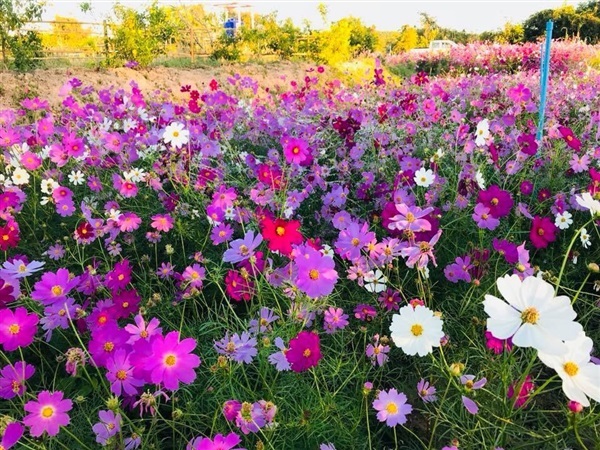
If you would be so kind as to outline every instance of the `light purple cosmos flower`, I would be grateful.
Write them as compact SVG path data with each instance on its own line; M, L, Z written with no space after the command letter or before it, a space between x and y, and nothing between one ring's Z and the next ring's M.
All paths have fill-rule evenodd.
M260 310L259 317L258 319L252 319L249 323L249 331L254 334L261 333L265 333L271 329L270 324L280 318L271 309L263 306Z
M460 376L460 380L467 390L475 390L480 389L485 386L486 382L487 384L487 379L485 378L479 379L481 380L474 381L475 377L474 375L467 374Z
M219 341L215 341L214 346L215 349L219 354L224 355L236 362L250 364L255 356L257 355L257 340L247 332L243 332L241 336L236 333L229 337L228 333L226 333L224 338Z
M40 270L45 264L46 262L34 261L27 263L20 259L16 259L11 261L7 261L2 265L2 269L0 269L0 274L5 275L5 274L17 279L26 277Z
M490 212L490 208L479 202L475 207L474 212L472 215L473 220L476 222L478 227L484 229L493 230L498 227L500 223L499 219L495 218Z
M380 343L380 336L377 334L375 334L372 340L373 342L368 344L365 352L367 357L371 359L372 364L375 366L383 366L388 359L388 354L390 350L390 345L384 345Z
M462 401L464 406L470 414L476 415L479 411L479 407L476 402L471 399L470 398L463 395L462 397Z
M290 364L285 355L288 350L284 343L283 339L280 337L276 337L274 341L274 345L281 351L271 354L268 359L271 364L275 365L276 370L281 371L287 371L291 369Z
M230 243L230 248L224 252L223 259L224 262L229 262L234 263L246 260L253 256L255 249L262 243L263 237L259 232L255 237L254 231L250 230L246 232L246 233L243 239L236 239Z
M103 411L99 411L100 422L96 423L92 428L92 429L96 435L96 441L103 446L107 445L109 439L120 431L122 419L120 414L116 414L112 411L107 410Z
M35 374L35 367L22 361L18 361L13 365L6 365L0 372L0 398L8 400L17 396L22 396L26 390L25 381Z
M379 392L378 397L374 400L372 405L374 409L378 411L377 417L380 422L386 422L386 426L393 427L399 424L402 425L407 422L407 415L412 412L412 406L406 403L407 399L406 395L403 393L398 393L396 389L393 388L388 391L383 390Z
M432 251L434 246L438 241L442 233L441 229L428 241L421 241L406 248L401 251L401 255L407 259L406 262L407 267L412 268L416 265L419 268L427 267L430 258L436 267L437 266L435 258Z
M325 256L320 252L307 245L297 247L295 251L296 255L294 262L297 272L296 286L308 296L312 298L329 295L333 290L338 278L338 275L334 268L335 264L332 258Z
M428 403L433 402L437 400L436 392L436 388L427 381L425 379L421 379L417 384L417 392L419 396L424 403Z
M324 327L327 334L331 334L339 329L343 329L349 324L348 320L347 320L349 316L343 312L343 309L331 307L324 312Z

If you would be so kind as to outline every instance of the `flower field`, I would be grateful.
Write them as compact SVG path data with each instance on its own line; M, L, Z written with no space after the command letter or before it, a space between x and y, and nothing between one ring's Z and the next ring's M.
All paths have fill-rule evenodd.
M128 90L93 87L73 77L61 89L62 104L54 109L42 98L26 98L18 109L0 110L0 146L3 151L0 202L0 249L5 253L0 270L0 449L339 449L596 449L600 442L600 304L600 232L600 74L571 71L550 78L543 136L537 139L539 80L536 70L434 78L422 72L400 83L379 69L360 85L348 87L318 66L284 88L266 88L240 74L205 87L172 86L188 100L176 103L168 92L144 92L133 82Z

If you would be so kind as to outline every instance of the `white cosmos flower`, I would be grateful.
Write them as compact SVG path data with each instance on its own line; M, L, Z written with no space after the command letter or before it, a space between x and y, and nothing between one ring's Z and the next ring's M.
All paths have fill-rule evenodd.
M435 179L435 175L431 169L426 169L422 167L415 172L414 176L414 180L417 185L423 187L429 187L433 183Z
M167 126L164 132L163 137L164 142L168 144L169 143L176 148L180 148L184 145L188 143L189 139L189 131L184 128L184 124L178 122L174 122Z
M73 171L68 175L68 179L70 183L77 186L83 184L85 181L85 177L83 173L81 171L77 170L78 171Z
M477 124L476 134L476 138L475 142L477 146L484 146L486 142L490 135L489 127L489 123L488 119L484 119Z
M580 232L580 238L582 245L586 249L590 247L591 243L591 239L589 234L585 228L582 228Z
M30 177L29 173L24 169L22 168L16 168L13 173L11 178L13 183L18 186L21 185L25 185L29 183Z
M59 186L59 183L58 183L51 178L47 178L49 179L43 179L40 184L40 189L42 193L49 195Z
M379 269L375 269L365 273L364 278L365 283L364 287L367 291L377 293L381 292L387 288L386 284L388 280L386 276Z
M562 212L564 213L558 213L555 218L555 224L559 229L563 230L568 229L573 222L572 217L572 215L567 211Z
M486 189L485 179L484 179L483 175L480 170L477 170L475 178L475 180L477 183L480 189L484 190L485 189Z
M600 215L600 201L594 199L589 192L585 192L575 197L577 203L584 208L589 210L593 217L595 215Z
M400 308L399 313L392 316L392 322L390 326L391 337L397 347L401 347L406 354L424 356L432 352L433 347L440 347L440 341L444 335L442 328L443 322L434 312L425 306L419 305L414 308L410 305Z
M485 295L484 308L489 317L487 321L487 329L495 337L499 339L507 339L512 336L512 343L521 347L531 347L539 351L553 354L562 351L562 341L575 339L582 330L582 326L574 321L576 314L571 305L569 298L565 296L554 297L554 287L545 281L534 276L530 276L522 280L516 275L506 275L497 280L497 287L505 301L491 295Z
M538 356L543 363L556 371L563 381L562 387L565 394L570 400L577 401L585 407L590 405L588 398L589 397L600 403L600 365L593 364L590 360L590 356L593 344L592 340L582 332L575 339L561 344L563 347L562 354L558 356L539 351Z

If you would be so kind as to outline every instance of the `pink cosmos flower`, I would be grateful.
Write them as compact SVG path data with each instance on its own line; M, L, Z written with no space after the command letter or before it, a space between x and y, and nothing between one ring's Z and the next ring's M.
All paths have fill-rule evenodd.
M5 366L0 372L0 398L8 400L17 396L22 396L26 390L25 381L35 374L35 367L22 361L17 361L14 366L10 365Z
M151 382L157 384L162 383L166 389L175 390L179 388L179 382L187 384L193 382L196 377L194 369L200 365L200 359L197 355L190 353L196 348L196 340L192 338L188 338L180 341L180 336L178 331L172 331L164 337L158 336L151 342L152 350L152 356L146 362L145 368L150 374Z
M33 437L40 437L45 431L51 436L57 435L61 426L66 426L71 422L68 413L72 408L72 401L68 399L63 399L63 392L59 391L55 392L43 391L38 394L37 401L31 400L25 404L24 408L29 414L23 418L23 423L30 428L30 432Z
M518 390L518 394L516 396L513 407L516 408L521 408L527 401L532 393L535 389L535 385L532 380L530 375L526 375L525 379ZM507 398L512 399L515 395L517 390L518 382L513 382L509 387L507 394Z
M0 341L5 351L13 351L20 347L27 347L32 343L37 331L37 326L40 318L34 313L29 314L26 308L22 307L18 307L14 312L9 309L4 309L0 310Z
M400 231L404 230L408 230L416 232L429 231L431 230L431 224L428 220L424 218L426 216L434 210L434 208L429 207L422 210L418 207L414 206L411 207L403 203L401 204L396 204L395 207L398 212L398 214L390 218L390 222L387 227L391 230L396 230Z
M324 326L326 333L331 334L335 332L336 330L345 328L349 324L348 320L348 315L344 313L342 308L337 308L331 307L324 312Z
M160 321L156 318L152 318L147 325L145 321L141 314L137 314L134 319L135 325L131 324L126 325L124 328L130 335L130 337L127 343L132 344L141 339L149 340L150 337L157 334L161 334L163 330L159 327Z
M335 264L332 258L325 256L320 252L307 245L303 245L296 248L293 253L297 255L294 260L294 266L297 271L296 286L308 296L312 298L329 295L333 290L338 278L338 275L334 268Z
M412 406L406 403L407 399L406 395L404 393L400 393L395 389L393 388L388 391L382 390L372 404L373 408L378 411L377 418L380 422L385 422L388 427L393 427L399 424L402 425L407 422L407 415L412 412Z
M204 277L205 279L205 271L204 267L203 267L198 264L194 264L194 265L186 267L186 268L182 274L182 279L186 281L190 287L196 288L198 289L202 288L203 282Z
M437 266L435 258L432 251L434 246L438 241L442 233L441 228L431 239L429 242L425 241L421 241L401 250L401 255L407 259L406 262L407 267L413 268L416 264L418 268L422 268L428 265L430 257L435 267Z
M307 331L302 331L294 338L290 340L288 351L285 354L286 358L290 364L292 370L296 372L302 372L316 366L321 358L320 343L319 336L315 333Z
M121 214L118 218L117 223L121 232L131 232L139 228L142 221L141 218L132 212L126 212Z
M155 229L162 232L167 232L173 228L173 218L168 214L159 214L151 217L152 221L151 226Z
M495 217L491 214L490 208L486 207L483 203L478 203L475 207L474 212L472 215L472 219L476 222L478 227L484 229L493 230L499 226L500 221Z
M128 353L123 349L118 349L113 356L108 358L105 366L108 371L106 375L107 378L111 384L110 391L117 396L121 396L122 393L129 395L135 395L139 392L137 388L144 385L144 381L136 378L133 375L134 366L130 363Z

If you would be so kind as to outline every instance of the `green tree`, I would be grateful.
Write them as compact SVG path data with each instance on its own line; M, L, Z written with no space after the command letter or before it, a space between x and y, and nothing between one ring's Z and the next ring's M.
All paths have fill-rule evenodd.
M148 66L157 56L166 54L168 46L174 42L176 37L184 27L177 17L172 7L159 6L155 0L149 7L140 11L118 4L114 6L113 11L115 18L110 24L113 36L111 42L114 52L111 63L120 63L127 60L134 60L142 66Z
M27 22L36 21L40 20L45 6L43 1L35 0L0 0L0 46L4 65L8 67L8 54L11 53L14 59L13 63L14 67L20 70L26 70L35 66L36 62L34 58L41 56L42 48L41 38L37 32L30 30L27 31L23 29Z

